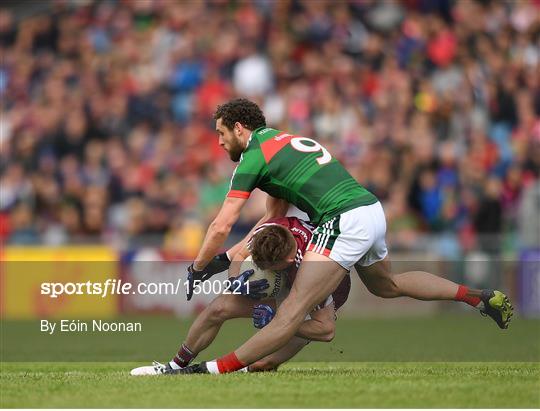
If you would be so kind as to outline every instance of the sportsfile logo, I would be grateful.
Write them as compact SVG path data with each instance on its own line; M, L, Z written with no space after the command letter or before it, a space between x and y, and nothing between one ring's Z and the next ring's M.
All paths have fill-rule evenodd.
M170 282L166 283L138 283L134 288L132 283L114 279L108 279L104 282L94 282L90 281L84 282L68 282L64 283L60 282L46 282L41 284L41 294L50 296L50 298L57 298L62 295L100 295L103 299L109 295L148 294L154 295L157 294L177 294L182 290L182 280L180 279L175 283Z
M51 298L57 298L63 295L98 295L104 298L110 295L176 295L185 293L189 288L189 281L180 279L175 282L142 282L135 285L129 282L115 279L109 279L104 282L94 282L90 281L84 282L47 282L41 283L40 291L41 295L47 295ZM200 282L202 281L194 281L194 294L241 294L241 281L222 280ZM249 292L249 281L244 284Z

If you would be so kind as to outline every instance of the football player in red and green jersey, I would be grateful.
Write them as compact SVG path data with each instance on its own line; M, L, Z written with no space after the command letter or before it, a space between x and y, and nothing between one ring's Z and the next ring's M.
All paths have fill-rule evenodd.
M454 300L466 302L493 318L501 328L507 328L512 314L512 307L507 297L500 291L488 290L474 290L426 272L416 271L399 274L391 274L385 241L386 223L382 207L376 197L360 185L326 149L314 140L268 128L263 113L255 103L244 99L235 99L218 107L215 116L219 145L227 151L232 160L239 163L232 178L230 190L221 210L210 226L198 256L187 272L190 279L205 278L205 269L227 237L251 191L257 188L268 193L266 214L259 222L285 215L289 202L307 213L311 223L317 225L288 297L282 303L272 321L235 351L216 360L183 368L180 373L194 373L203 372L220 373L236 371L280 349L293 336L305 317L317 303L330 295L354 266L363 282L373 294L386 298L406 296L421 300Z
M274 197L286 200L308 214L311 223L317 225L349 210L362 206L374 204L378 201L374 195L361 186L327 150L314 140L304 137L288 134L271 128L263 127L253 131L232 178L228 196L247 199L253 189L258 188Z

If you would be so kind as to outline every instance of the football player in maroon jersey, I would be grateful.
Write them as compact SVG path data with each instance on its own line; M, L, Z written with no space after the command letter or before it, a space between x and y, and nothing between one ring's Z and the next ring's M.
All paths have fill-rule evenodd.
M266 280L250 281L250 287L243 289L245 295L223 294L216 297L194 321L184 342L172 360L166 364L157 363L132 370L132 375L153 375L166 374L189 365L196 355L210 345L217 335L222 324L229 319L238 318L253 318L255 328L262 328L270 322L275 314L276 305L284 299L290 286L294 281L296 273L312 237L312 226L296 217L282 217L269 220L258 226L249 240L247 248L239 244L229 250L227 254L219 256L220 268L227 266L228 255L235 255L234 260L242 261L251 254L254 262L258 268L285 271L287 284L275 299L264 299L263 294ZM277 351L241 370L250 372L274 370L281 364L289 360L311 341L329 342L333 339L335 331L335 311L345 303L350 289L350 277L346 276L333 294L315 308L307 317L289 343ZM239 265L231 267L230 275L238 274ZM238 278L245 276L240 280L243 284L249 279L243 272Z

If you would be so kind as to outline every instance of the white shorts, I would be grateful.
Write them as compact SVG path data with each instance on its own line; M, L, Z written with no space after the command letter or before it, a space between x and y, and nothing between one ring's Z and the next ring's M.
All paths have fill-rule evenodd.
M358 207L337 216L322 224L316 228L307 250L329 257L348 270L357 262L362 266L368 266L385 258L388 253L385 240L386 228L386 221L381 202L370 205Z

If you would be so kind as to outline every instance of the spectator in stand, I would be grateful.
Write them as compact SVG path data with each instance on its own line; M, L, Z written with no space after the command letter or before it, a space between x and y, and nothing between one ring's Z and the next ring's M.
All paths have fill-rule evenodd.
M318 139L346 164L352 174L382 199L389 215L389 235L394 235L401 248L413 246L420 234L450 234L461 240L463 248L470 248L471 238L503 234L516 229L523 195L537 185L540 172L540 4L534 0L491 2L468 0L424 2L293 1L237 2L100 1L88 3L54 2L49 13L17 21L8 9L0 10L0 82L2 130L0 135L1 237L11 243L102 241L125 238L124 244L149 235L171 248L173 239L196 234L211 219L226 187L232 166L216 143L211 115L217 104L237 94L251 96L264 107L270 125ZM239 229L248 228L257 215L245 216Z

